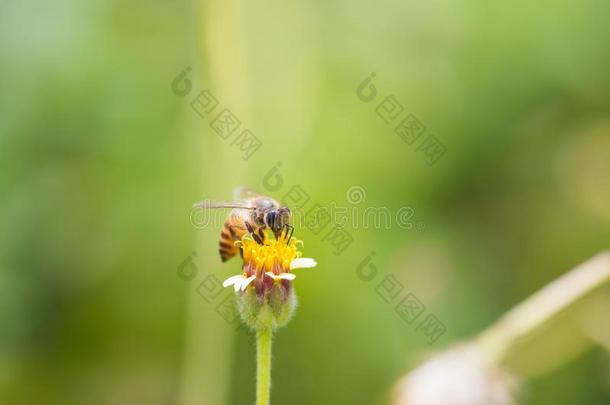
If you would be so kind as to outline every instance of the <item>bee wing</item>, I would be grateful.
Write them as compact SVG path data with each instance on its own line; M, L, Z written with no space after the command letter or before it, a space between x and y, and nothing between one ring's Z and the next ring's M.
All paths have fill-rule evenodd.
M236 188L235 188L233 193L233 197L235 200L250 199L254 197L257 197L262 195L253 189L246 187L238 187Z
M236 209L234 208L241 209L254 209L250 203L246 201L216 201L204 200L193 205L193 208L231 208Z

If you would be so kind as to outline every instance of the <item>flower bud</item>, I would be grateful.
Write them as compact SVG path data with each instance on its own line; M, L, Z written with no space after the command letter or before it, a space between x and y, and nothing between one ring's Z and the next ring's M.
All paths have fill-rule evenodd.
M259 295L254 288L248 289L242 293L237 293L237 304L242 321L253 330L257 330L263 328L275 329L286 325L292 317L295 311L297 304L297 297L292 286L290 281L283 280L279 283L275 283L271 288L265 290L264 296Z

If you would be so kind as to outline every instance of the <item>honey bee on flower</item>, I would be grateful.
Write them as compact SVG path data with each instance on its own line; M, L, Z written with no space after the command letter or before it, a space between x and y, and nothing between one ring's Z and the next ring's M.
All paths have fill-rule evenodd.
M240 250L236 243L242 239L244 235L250 234L251 239L262 245L267 237L265 230L270 230L277 240L282 233L288 233L288 243L295 228L290 224L292 216L291 210L271 197L263 195L247 187L239 187L234 190L233 201L219 201L213 202L205 200L194 205L193 208L206 209L231 209L224 223L219 240L219 253L223 263L235 256Z
M232 210L225 222L219 242L220 259L224 262L240 253L243 260L241 273L230 277L223 282L223 288L233 286L241 320L256 333L257 359L257 405L269 405L271 346L273 331L287 324L295 312L297 300L292 282L296 277L292 270L315 267L317 263L313 258L304 258L299 248L303 242L292 237L294 228L290 223L292 213L289 208L281 205L270 197L260 195L249 189L237 188L235 195L236 201L211 203L206 201L196 204L193 208L231 208Z

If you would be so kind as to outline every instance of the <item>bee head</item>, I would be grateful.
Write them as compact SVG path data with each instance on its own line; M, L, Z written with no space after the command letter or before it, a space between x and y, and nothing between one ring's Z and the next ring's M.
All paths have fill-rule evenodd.
M274 232L279 233L285 225L289 224L291 219L291 210L287 207L280 207L279 209L270 211L266 213L265 218L265 224Z

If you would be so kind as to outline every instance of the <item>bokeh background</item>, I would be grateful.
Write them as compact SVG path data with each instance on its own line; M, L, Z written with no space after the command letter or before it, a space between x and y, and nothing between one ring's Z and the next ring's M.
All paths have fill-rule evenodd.
M294 234L305 241L304 254L318 259L318 268L300 272L295 284L301 302L292 324L277 333L274 348L272 403L279 404L386 404L394 381L429 354L479 333L510 308L547 283L610 245L610 54L609 3L595 0L497 3L479 0L353 2L347 0L302 2L270 1L142 2L57 0L4 2L0 6L0 322L0 404L242 404L254 401L254 350L246 333L229 324L196 289L209 274L221 280L240 271L237 260L222 265L217 256L218 226L195 230L189 219L191 204L204 198L229 199L235 186L246 185L265 191L264 177L279 161L283 187L271 195L280 200L293 185L300 185L315 203L351 206L345 193L354 185L363 188L366 197L356 208L386 207L394 213L404 206L414 208L413 230L392 224L389 229L346 225L354 242L337 256L329 242L300 225ZM567 359L528 378L520 401L526 404L601 404L610 402L610 369L606 350L592 342ZM210 89L223 108L228 108L262 141L262 147L246 161L238 148L211 131L213 115L200 118L189 104L202 89ZM376 113L377 104L391 94L422 123L447 149L433 166L415 145L408 145ZM406 324L376 290L386 275L392 275L424 304L447 328L433 345L413 324ZM371 103L360 101L355 89L373 71L378 97ZM361 281L355 269L372 252L378 274L373 281ZM172 81L188 67L191 92L183 97L172 90ZM193 280L180 276L179 267L192 257ZM541 365L532 355L519 372Z

